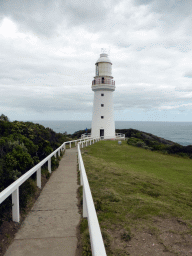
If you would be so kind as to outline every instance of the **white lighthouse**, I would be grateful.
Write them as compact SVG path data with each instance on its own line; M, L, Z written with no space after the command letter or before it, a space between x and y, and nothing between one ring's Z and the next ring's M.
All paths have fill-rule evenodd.
M92 118L92 122L91 137L101 137L107 139L115 138L115 124L114 120L113 97L113 92L115 89L115 81L113 81L112 72L112 64L108 57L108 54L102 53L96 63L95 62L96 67L96 71L94 79L92 82L92 89L94 92L93 114Z

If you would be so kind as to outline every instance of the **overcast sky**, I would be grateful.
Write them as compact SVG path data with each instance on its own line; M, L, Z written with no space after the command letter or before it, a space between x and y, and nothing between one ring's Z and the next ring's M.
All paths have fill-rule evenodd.
M102 47L110 50L110 58L113 64L113 75L116 82L116 89L113 94L114 98L115 120L148 121L192 121L192 0L184 0L95 0L0 0L0 114L5 114L12 120L92 120L93 92L91 88L92 81L95 74L95 63L99 57Z

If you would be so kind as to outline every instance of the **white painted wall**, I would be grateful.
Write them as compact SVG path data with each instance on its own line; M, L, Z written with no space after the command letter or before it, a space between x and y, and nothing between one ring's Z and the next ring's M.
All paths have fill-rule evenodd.
M94 137L100 137L100 129L104 129L104 138L106 139L115 138L115 124L114 120L113 97L113 92L115 89L114 83L112 83L112 64L108 57L108 55L104 53L102 53L96 63L96 72L93 83L92 88L94 92L93 114L92 119L92 123L91 136ZM104 104L104 107L101 106L101 104ZM105 117L102 120L101 116ZM105 94L102 97L101 94Z
M94 137L99 137L100 135L100 129L104 129L104 137L105 139L110 138L115 138L115 125L114 118L113 99L113 91L101 90L97 90L99 91L94 91L94 97L93 110L92 125L91 136ZM101 104L104 104L104 107L101 107ZM101 119L101 116L104 116L104 119ZM105 94L102 97L101 94Z

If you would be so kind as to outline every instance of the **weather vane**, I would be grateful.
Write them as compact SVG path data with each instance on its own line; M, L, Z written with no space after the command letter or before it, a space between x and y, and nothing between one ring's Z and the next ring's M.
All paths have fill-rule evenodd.
M110 48L101 48L101 53L104 53L109 55L110 53Z

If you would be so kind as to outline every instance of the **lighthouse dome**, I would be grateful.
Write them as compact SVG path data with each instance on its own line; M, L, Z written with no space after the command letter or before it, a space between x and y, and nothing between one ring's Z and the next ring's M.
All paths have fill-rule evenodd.
M96 64L99 63L104 62L111 63L112 64L109 58L108 59L108 54L104 53L102 53L101 52L100 57L97 61Z

